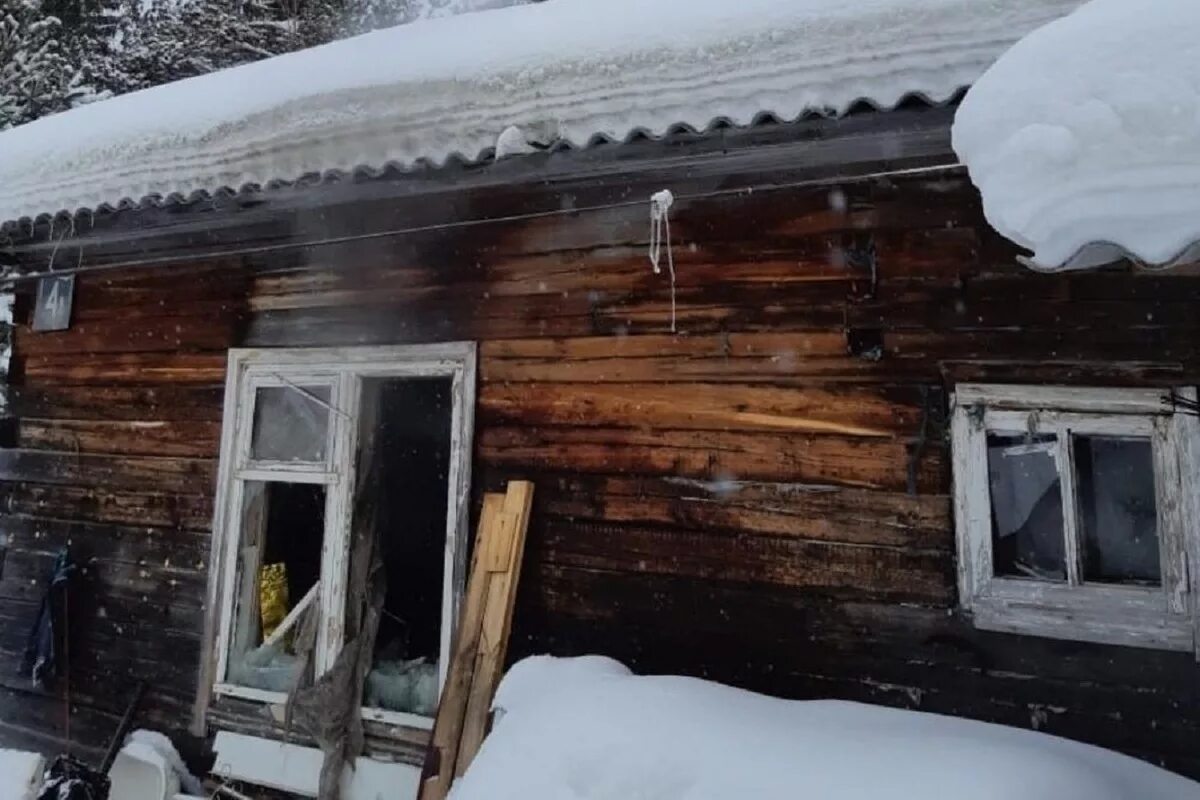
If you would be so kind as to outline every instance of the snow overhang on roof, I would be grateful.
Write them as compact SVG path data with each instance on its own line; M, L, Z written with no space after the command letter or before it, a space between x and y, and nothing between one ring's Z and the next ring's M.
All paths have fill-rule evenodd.
M1146 265L1163 267L1200 260L1200 3L1195 0L1092 0L1073 14L1044 26L1014 46L974 85L959 108L953 130L953 146L982 193L987 219L1000 233L1033 252L1030 265L1045 270L1085 268L1129 257Z
M418 22L89 105L0 134L0 221L115 206L155 196L192 195L337 171L484 158L498 145L506 153L530 139L584 145L599 138L619 140L640 129L656 136L681 123L702 130L716 119L746 125L765 112L789 120L814 109L839 114L861 99L887 109L913 93L941 102L976 80L998 55L1024 34L1078 6L1080 0L552 0L541 3Z

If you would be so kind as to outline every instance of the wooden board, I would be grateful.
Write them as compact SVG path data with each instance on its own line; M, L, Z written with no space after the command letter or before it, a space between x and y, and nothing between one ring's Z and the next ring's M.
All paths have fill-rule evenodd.
M485 733L488 713L507 649L517 584L532 500L533 483L513 480L505 494L489 493L484 498L464 607L448 676L443 692L422 778L419 800L440 800L446 796L455 777L462 774L476 753Z

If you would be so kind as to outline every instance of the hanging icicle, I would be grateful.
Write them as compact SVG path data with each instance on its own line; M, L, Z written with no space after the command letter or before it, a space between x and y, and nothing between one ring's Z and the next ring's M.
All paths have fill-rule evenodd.
M660 265L662 249L665 242L667 262L671 285L671 332L676 332L676 284L670 228L669 213L675 199L671 191L664 189L652 195L650 212L651 222L649 259L656 275L661 273Z

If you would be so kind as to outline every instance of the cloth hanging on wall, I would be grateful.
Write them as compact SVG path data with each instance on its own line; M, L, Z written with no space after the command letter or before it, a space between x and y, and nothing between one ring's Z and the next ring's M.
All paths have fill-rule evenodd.
M341 777L348 766L352 768L365 747L361 708L366 676L371 667L380 618L386 594L387 578L382 562L377 519L379 486L372 477L378 475L380 452L376 440L378 412L377 397L368 395L363 398L361 414L364 433L359 444L357 482L352 505L352 531L346 603L345 631L346 640L333 665L324 675L309 683L312 648L315 636L310 623L316 619L316 614L310 612L305 626L297 636L297 654L306 660L300 682L289 694L285 712L285 726L289 731L294 718L315 739L323 754L323 763L319 781L318 800L341 800Z
M21 675L29 677L36 688L46 688L59 673L59 651L66 635L66 607L69 582L76 569L67 549L63 547L56 559L36 617L28 636L21 666Z

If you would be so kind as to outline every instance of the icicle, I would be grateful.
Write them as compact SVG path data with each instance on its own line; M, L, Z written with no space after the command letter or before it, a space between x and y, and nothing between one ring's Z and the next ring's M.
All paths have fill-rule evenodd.
M676 298L675 273L670 230L669 211L674 202L672 191L664 189L652 195L650 212L651 222L649 253L649 259L655 274L660 274L661 252L665 241L667 261L671 284L671 331L676 333Z

